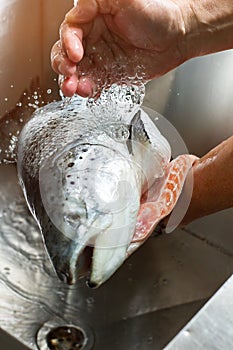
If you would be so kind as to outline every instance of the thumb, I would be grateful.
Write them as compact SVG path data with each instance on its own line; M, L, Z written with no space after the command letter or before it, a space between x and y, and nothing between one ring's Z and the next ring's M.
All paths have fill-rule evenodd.
M96 0L78 0L78 1L77 5L70 10L67 14L65 18L65 21L69 23L78 24L86 23L91 21L97 16L99 8L98 4Z

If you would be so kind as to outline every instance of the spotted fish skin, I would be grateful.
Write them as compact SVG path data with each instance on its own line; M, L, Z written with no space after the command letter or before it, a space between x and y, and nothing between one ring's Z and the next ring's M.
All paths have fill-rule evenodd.
M18 168L19 180L29 207L41 230L48 254L59 278L70 284L75 283L81 275L82 265L86 264L84 256L88 245L92 250L92 256L89 260L89 283L91 287L98 287L113 275L129 255L142 244L149 235L155 225L168 211L157 215L157 207L147 213L149 204L140 205L140 200L144 193L158 180L161 191L156 190L151 202L156 202L158 198L163 205L168 199L169 189L174 181L171 169L179 168L178 162L170 164L171 150L168 143L141 107L117 118L115 114L109 115L107 119L90 111L84 99L76 98L69 105L61 101L53 103L35 112L32 119L26 124L20 136L18 147ZM143 234L138 228L146 217L147 223ZM189 167L185 166L179 173L184 180ZM182 188L182 179L173 198L178 198ZM169 209L170 211L177 201L172 199Z

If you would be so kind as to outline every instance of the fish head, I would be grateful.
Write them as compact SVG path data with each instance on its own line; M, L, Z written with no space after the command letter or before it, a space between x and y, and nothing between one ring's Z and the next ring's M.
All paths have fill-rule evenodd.
M83 264L86 273L87 265L90 273L90 286L98 286L107 280L118 268L126 258L127 248L133 236L138 212L140 205L141 187L138 172L125 146L111 139L110 145L103 142L89 142L69 145L60 153L47 159L40 167L39 181L41 198L46 215L53 225L53 230L59 233L59 240L57 234L52 235L51 226L45 225L42 218L40 225L47 249L56 271L61 278L66 277L70 283L74 283L82 274Z
M97 132L90 136L71 141L40 160L39 169L39 181L24 176L24 163L17 166L21 168L20 177L25 183L23 187L29 206L40 227L50 259L59 277L71 285L84 275L89 274L89 286L98 287L112 276L128 257L128 251L136 230L137 220L143 194L150 193L149 188L159 179L162 184L166 166L170 159L170 146L144 111L140 109L127 122L122 120L101 126L102 132ZM21 142L21 152L23 156L18 158L23 160L28 151L27 143Z

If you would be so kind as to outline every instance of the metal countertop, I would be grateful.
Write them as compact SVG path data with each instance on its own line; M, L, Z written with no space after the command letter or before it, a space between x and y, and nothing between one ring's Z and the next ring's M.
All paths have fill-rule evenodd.
M233 275L227 281L205 305L165 348L165 350L197 350L201 349L210 350L221 350L219 349L229 350L233 350Z

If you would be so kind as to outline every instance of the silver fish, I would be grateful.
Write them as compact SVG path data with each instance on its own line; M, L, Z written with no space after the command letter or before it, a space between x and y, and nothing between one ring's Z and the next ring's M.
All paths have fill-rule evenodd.
M48 254L59 278L71 285L76 282L88 265L90 287L98 287L112 276L130 254L140 246L150 234L157 223L172 210L178 198L188 171L193 161L189 156L182 157L174 164L170 163L171 151L168 143L142 108L137 106L127 113L122 113L117 117L116 113L106 113L107 117L103 117L103 113L93 113L87 106L85 100L75 97L70 104L62 101L53 103L36 111L31 120L24 126L19 139L17 164L20 183L23 189L28 205L40 228ZM178 175L173 180L175 197L168 199L166 186L170 173ZM155 182L157 185L150 198L149 189L154 187ZM141 203L142 196L149 197ZM184 177L178 177L181 172Z

